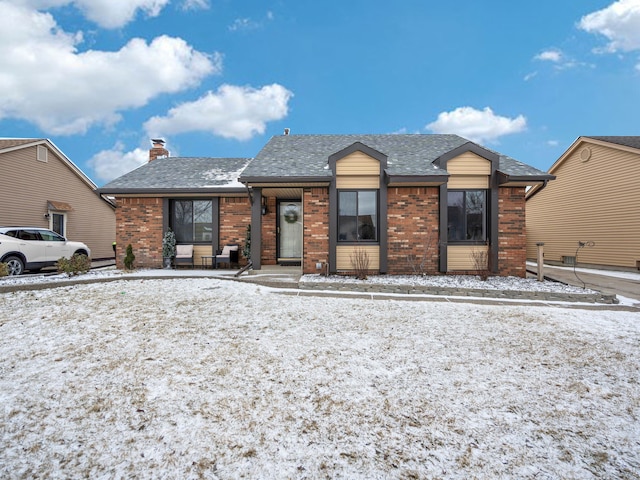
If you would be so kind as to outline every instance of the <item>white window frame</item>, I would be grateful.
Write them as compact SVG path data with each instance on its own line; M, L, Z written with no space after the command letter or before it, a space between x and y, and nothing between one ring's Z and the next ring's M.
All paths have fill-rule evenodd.
M49 218L49 229L55 232L54 227L54 215L59 215L63 217L63 232L56 232L66 238L67 224L67 216L66 212L54 211L50 211L48 212Z

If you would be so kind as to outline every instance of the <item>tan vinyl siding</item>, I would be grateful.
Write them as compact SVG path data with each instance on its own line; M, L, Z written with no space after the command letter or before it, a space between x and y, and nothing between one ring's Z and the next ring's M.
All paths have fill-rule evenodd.
M450 175L447 186L450 189L485 189L489 188L489 177L491 173L491 162L471 152L467 152L448 161L446 167Z
M380 164L377 160L361 152L354 152L336 162L336 188L341 189L378 189L380 186Z
M473 252L483 252L488 253L488 246L484 245L449 245L447 249L447 271L451 272L458 271L478 270L478 267L473 257ZM486 269L486 264L481 267Z
M467 152L447 161L446 169L452 175L491 175L491 162L471 152Z
M557 176L547 187L529 199L526 204L527 258L536 259L536 242L544 242L545 261L561 262L563 256L575 256L579 241L594 241L596 246L581 249L578 258L579 263L586 264L635 268L640 255L640 155L612 147L583 143L573 150L551 173ZM591 150L591 156L586 162L581 160L581 153L587 145Z
M3 173L0 177L0 225L25 225L49 228L49 220L44 217L47 212L47 200L68 203L74 210L66 212L67 222L66 236L71 240L82 241L90 246L93 258L113 257L112 243L115 239L115 211L103 200L61 159L50 149L47 162L37 161L37 145L0 154L0 169Z
M458 175L454 176L452 175L449 179L447 185L447 189L489 189L489 176L478 176Z
M362 246L354 245L336 246L336 269L339 271L353 271L353 267L351 261L351 256L358 250L362 250L366 252L369 258L369 270L379 270L379 245L366 245Z
M340 176L336 178L336 189L378 189L380 185L379 180L379 176Z
M336 162L336 175L379 175L380 171L379 161L361 152L355 152L343 158L342 158Z

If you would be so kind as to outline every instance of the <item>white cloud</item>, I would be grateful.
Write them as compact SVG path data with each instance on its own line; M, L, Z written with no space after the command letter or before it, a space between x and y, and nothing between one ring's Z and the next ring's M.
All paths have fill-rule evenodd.
M263 20L259 21L254 20L250 18L239 18L235 19L233 23L228 27L229 31L242 31L255 30L263 27L266 22L274 21L274 15L272 11L268 11L265 16Z
M557 147L559 145L559 141L555 140L549 140L548 142L547 140L547 145L551 147Z
M579 62L566 56L563 52L557 49L548 49L534 56L534 60L553 63L553 68L558 71L563 70L580 67L591 67L593 66L583 62ZM525 77L525 81L530 79L532 77Z
M182 104L170 110L166 116L156 116L149 119L144 126L150 136L162 136L179 133L201 131L228 138L246 140L257 134L265 133L266 122L284 118L288 112L288 102L294 94L279 84L272 84L258 89L229 85L223 85L215 92L209 92L196 101Z
M97 179L107 182L127 173L147 163L149 158L149 151L141 148L137 148L129 152L124 152L124 146L120 141L111 149L102 151L93 156L87 163L94 171Z
M538 72L536 71L529 73L524 76L524 81L528 81L532 79L538 75Z
M182 5L183 10L204 10L210 8L209 0L185 0Z
M119 28L134 20L138 10L150 17L154 17L160 14L162 10L171 0L16 0L15 3L42 10L67 5L73 5L81 11L85 17L100 26L106 28Z
M590 33L600 34L608 38L610 42L607 46L605 50L612 53L618 51L631 51L640 49L640 0L620 0L613 3L607 7L582 17L578 25L582 29Z
M471 107L460 107L450 112L443 112L439 114L437 120L427 125L426 128L435 133L453 133L469 139L475 142L494 141L500 137L506 135L520 132L526 130L526 118L521 115L515 118L511 118L495 115L491 108L486 107L482 110L478 110Z
M227 28L231 31L248 30L253 30L259 28L260 24L258 22L254 21L249 18L238 18Z
M553 49L551 50L547 50L542 52L534 57L534 59L544 61L550 61L555 63L559 63L563 58L562 52L558 50Z
M204 77L221 71L221 60L219 55L210 56L195 50L182 39L162 36L148 43L141 39L132 39L117 52L91 50L79 53L77 47L83 38L81 32L73 34L62 31L50 14L0 1L0 118L19 118L35 124L47 133L58 135L83 133L94 124L108 125L118 121L120 111L145 105L151 99L163 93L175 93L198 85Z

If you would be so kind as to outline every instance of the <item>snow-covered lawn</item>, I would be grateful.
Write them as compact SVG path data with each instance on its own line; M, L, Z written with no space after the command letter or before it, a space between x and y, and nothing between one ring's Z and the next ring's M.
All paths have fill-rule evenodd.
M640 313L529 307L293 296L264 287L209 278L160 280L142 279L0 294L0 478L364 478L535 478L539 479L640 478Z

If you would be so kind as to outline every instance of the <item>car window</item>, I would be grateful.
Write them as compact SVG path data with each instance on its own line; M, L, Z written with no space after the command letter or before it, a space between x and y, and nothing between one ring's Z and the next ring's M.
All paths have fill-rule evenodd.
M40 234L42 238L42 240L47 241L65 241L64 237L61 236L54 232L50 231L40 231Z
M41 240L39 232L35 230L20 230L19 233L19 237L21 240L34 241L39 241Z
M5 232L4 235L11 237L16 238L18 237L17 233L19 232L15 230L9 230Z

